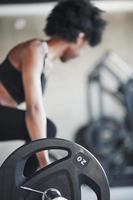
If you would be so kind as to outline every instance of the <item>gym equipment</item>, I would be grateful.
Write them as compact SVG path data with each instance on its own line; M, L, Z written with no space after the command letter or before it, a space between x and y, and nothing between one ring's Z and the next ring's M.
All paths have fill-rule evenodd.
M76 142L81 145L83 146L90 151L97 157L102 159L105 158L110 155L110 153L114 152L114 150L117 150L123 141L125 137L125 131L124 131L122 126L119 122L114 119L110 117L101 117L101 118L94 121L91 121L88 126L85 126L79 130L76 136Z
M86 148L96 156L103 166L108 175L111 187L112 186L133 185L133 122L133 70L118 56L114 52L108 51L102 58L91 72L88 77L87 92L87 96L89 119L86 125L80 128L76 134L75 141ZM105 101L109 98L114 101L122 108L124 112L123 117L118 119L117 115L117 111L110 116L109 114L106 114ZM95 108L97 105L97 114ZM97 94L97 98L93 93Z
M123 98L123 102L122 102L124 106L127 113L125 117L125 124L129 132L133 132L133 80L132 78L128 78L130 79L124 84L119 86L118 91L121 95ZM132 138L133 140L133 136L132 134L130 135Z
M63 198L70 200L81 200L81 186L85 184L89 186L96 194L98 200L109 200L110 198L109 186L107 178L105 173L102 167L95 157L88 151L84 148L79 145L69 141L61 139L39 139L41 140L34 141L28 144L21 147L11 154L2 165L0 169L0 196L2 200L41 200L39 199L46 200L55 200L59 198L59 200L63 200ZM40 151L45 150L51 150L49 149L65 150L67 153L67 155L61 159L56 161L45 167L40 170L36 171L29 177L25 177L23 173L25 164L28 158L32 155ZM52 194L52 198L50 197ZM47 192L52 191L53 192Z

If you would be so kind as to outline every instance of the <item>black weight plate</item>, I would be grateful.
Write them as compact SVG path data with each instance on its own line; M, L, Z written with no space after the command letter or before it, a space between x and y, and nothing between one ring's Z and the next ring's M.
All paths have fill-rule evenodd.
M37 200L41 199L41 195L30 191L22 190L21 186L30 188L38 190L43 192L50 188L54 188L60 191L63 197L69 200L81 200L81 185L86 184L93 189L97 196L98 200L110 200L110 195L108 181L105 173L103 169L100 164L92 154L82 147L72 142L60 139L42 139L30 143L21 147L9 156L3 164L0 169L0 195L2 200L14 200L17 196L17 200ZM50 149L59 149L67 151L69 153L66 157L51 164L37 172L30 177L26 178L23 174L24 167L27 160L31 155L39 151L44 150L48 150Z

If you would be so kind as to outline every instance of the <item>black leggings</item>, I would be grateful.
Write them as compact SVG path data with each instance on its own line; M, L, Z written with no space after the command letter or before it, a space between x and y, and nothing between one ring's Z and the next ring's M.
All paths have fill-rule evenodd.
M0 105L0 141L19 140L23 140L27 143L29 143L31 140L29 136L28 131L26 127L25 120L25 111ZM35 171L38 166L38 161L36 157L37 156L32 156L28 161L26 164L25 169L25 175L27 175L28 176L31 172L31 174ZM50 138L56 137L56 127L53 122L49 119L47 119L47 137Z

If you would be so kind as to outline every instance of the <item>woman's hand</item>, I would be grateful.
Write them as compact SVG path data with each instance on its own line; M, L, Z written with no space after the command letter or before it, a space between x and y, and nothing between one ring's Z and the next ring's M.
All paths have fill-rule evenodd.
M43 151L39 152L36 154L39 161L40 168L39 169L43 168L50 164L48 153L48 151Z

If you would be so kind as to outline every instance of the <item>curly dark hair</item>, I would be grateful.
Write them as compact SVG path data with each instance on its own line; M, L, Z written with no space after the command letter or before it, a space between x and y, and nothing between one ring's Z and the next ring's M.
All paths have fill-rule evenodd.
M48 17L47 20L46 28L44 30L48 36L52 37L56 36L66 40L67 41L71 42L75 42L80 32L81 32L85 33L85 37L88 42L91 46L95 46L99 43L101 42L102 37L102 33L106 24L106 22L102 17L101 15L103 11L93 5L92 4L89 0L62 0L57 4Z

